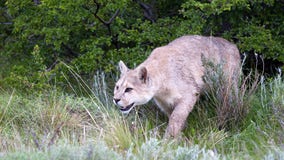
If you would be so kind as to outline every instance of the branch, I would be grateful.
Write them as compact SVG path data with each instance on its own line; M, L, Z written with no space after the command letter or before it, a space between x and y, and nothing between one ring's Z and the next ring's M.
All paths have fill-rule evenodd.
M96 0L93 0L93 1L97 7L95 13L93 14L97 15L98 11L99 11L100 5L97 1L96 3Z
M119 48L117 39L117 35L113 35L112 32L111 28L111 24L114 20L119 14L120 13L120 9L117 9L110 19L107 21L104 20L99 16L98 15L99 10L101 5L95 0L92 1L95 3L96 7L96 11L94 12L94 16L102 23L107 27L109 36L113 37L112 38L112 42L118 50L118 48Z
M99 11L100 7L100 4L94 0L93 0L96 6L97 6L96 10L94 14L95 17L106 26L108 26L112 23L115 18L116 17L117 17L120 11L118 8L111 18L107 21L103 20L102 18L97 15Z
M12 25L14 23L12 22L1 22L0 24L8 25Z
M46 69L47 72L51 71L59 62L59 60L57 60L54 62L53 63L50 67Z
M110 20L105 23L110 24L111 24L115 18L116 17L117 17L120 12L120 11L121 10L117 9L113 16L109 19Z
M134 0L132 1L137 2L144 11L144 17L149 20L153 23L156 21L155 14L153 10L154 10L152 6L148 4L144 3L139 0Z
M33 0L34 4L37 5L41 4L41 1L39 0Z

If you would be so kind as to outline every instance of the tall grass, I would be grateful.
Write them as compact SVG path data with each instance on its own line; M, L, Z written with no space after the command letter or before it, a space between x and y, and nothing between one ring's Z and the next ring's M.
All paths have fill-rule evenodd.
M183 132L182 138L177 140L166 140L162 139L167 123L167 118L151 103L145 106L138 107L127 116L121 114L112 103L111 83L107 83L104 74L98 73L94 78L95 84L89 86L75 71L69 68L73 82L77 80L78 86L70 86L73 90L73 94L52 89L43 93L36 93L32 95L25 95L16 91L1 90L0 97L0 159L127 159L131 160L136 159L284 159L283 123L284 119L284 83L281 75L271 80L264 80L255 87L252 92L248 89L240 94L239 98L244 102L240 104L245 105L246 111L239 123L231 123L229 129L220 129L218 117L214 105L218 104L213 98L217 100L216 96L201 99L189 116L187 126ZM67 84L71 81L69 77L65 75Z
M246 116L249 111L249 107L252 96L256 91L259 85L259 80L261 76L258 72L251 72L249 75L245 76L241 74L241 70L235 70L234 73L229 74L229 75L224 72L224 66L221 64L216 65L209 60L203 59L205 70L205 75L202 77L205 82L205 88L203 92L204 96L200 103L210 109L213 114L215 112L217 123L219 129L225 129L230 130L238 127ZM226 77L231 76L228 78Z

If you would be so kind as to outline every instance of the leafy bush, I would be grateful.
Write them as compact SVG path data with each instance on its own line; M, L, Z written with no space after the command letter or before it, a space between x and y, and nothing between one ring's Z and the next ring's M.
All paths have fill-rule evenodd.
M42 63L47 71L59 69L56 62L61 61L70 65L89 80L96 71L114 72L118 61L123 60L132 67L142 62L149 54L153 48L163 45L180 36L187 34L196 34L221 36L237 44L241 52L253 55L257 53L267 59L277 61L273 67L282 67L284 62L283 35L283 27L284 16L282 11L283 5L282 0L249 1L236 0L232 1L220 0L206 1L202 0L166 1L153 2L149 0L144 1L133 1L129 0L104 2L104 1L83 0L58 2L53 0L32 1L28 0L19 1L15 0L6 0L0 3L2 10L1 19L3 23L0 27L5 32L1 35L0 60L2 69L0 73L3 80L2 85L12 85L20 88L24 82L25 86L44 85L45 79L40 76L43 71L36 67L29 67L30 59L34 59L31 54L37 45L40 50L40 54L43 59ZM18 74L26 75L27 72L37 74L33 79L28 76L19 76ZM265 63L265 67L270 68L269 63ZM20 74L14 70L19 70Z

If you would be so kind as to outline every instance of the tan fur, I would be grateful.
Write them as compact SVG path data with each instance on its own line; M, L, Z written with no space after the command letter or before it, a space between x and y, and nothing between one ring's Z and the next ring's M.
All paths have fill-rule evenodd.
M124 113L128 113L134 106L144 104L153 98L154 100L161 110L167 114L169 118L169 123L165 135L166 137L171 136L175 137L179 135L185 124L187 118L198 98L201 91L204 87L204 83L202 78L205 70L202 58L203 57L216 64L222 64L224 73L228 80L237 83L240 67L240 56L237 47L233 44L222 38L198 36L184 36L179 38L164 46L154 49L150 56L141 64L133 70L129 70L121 60L119 64L121 72L121 76L116 85L114 92L114 102L119 106Z

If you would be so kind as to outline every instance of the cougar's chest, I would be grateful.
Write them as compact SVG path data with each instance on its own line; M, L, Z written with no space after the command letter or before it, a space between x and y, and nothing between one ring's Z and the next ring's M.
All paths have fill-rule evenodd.
M154 100L158 107L168 115L170 115L172 111L180 100L181 99L181 95L176 91L171 89L165 89L164 91L160 92L154 96Z

